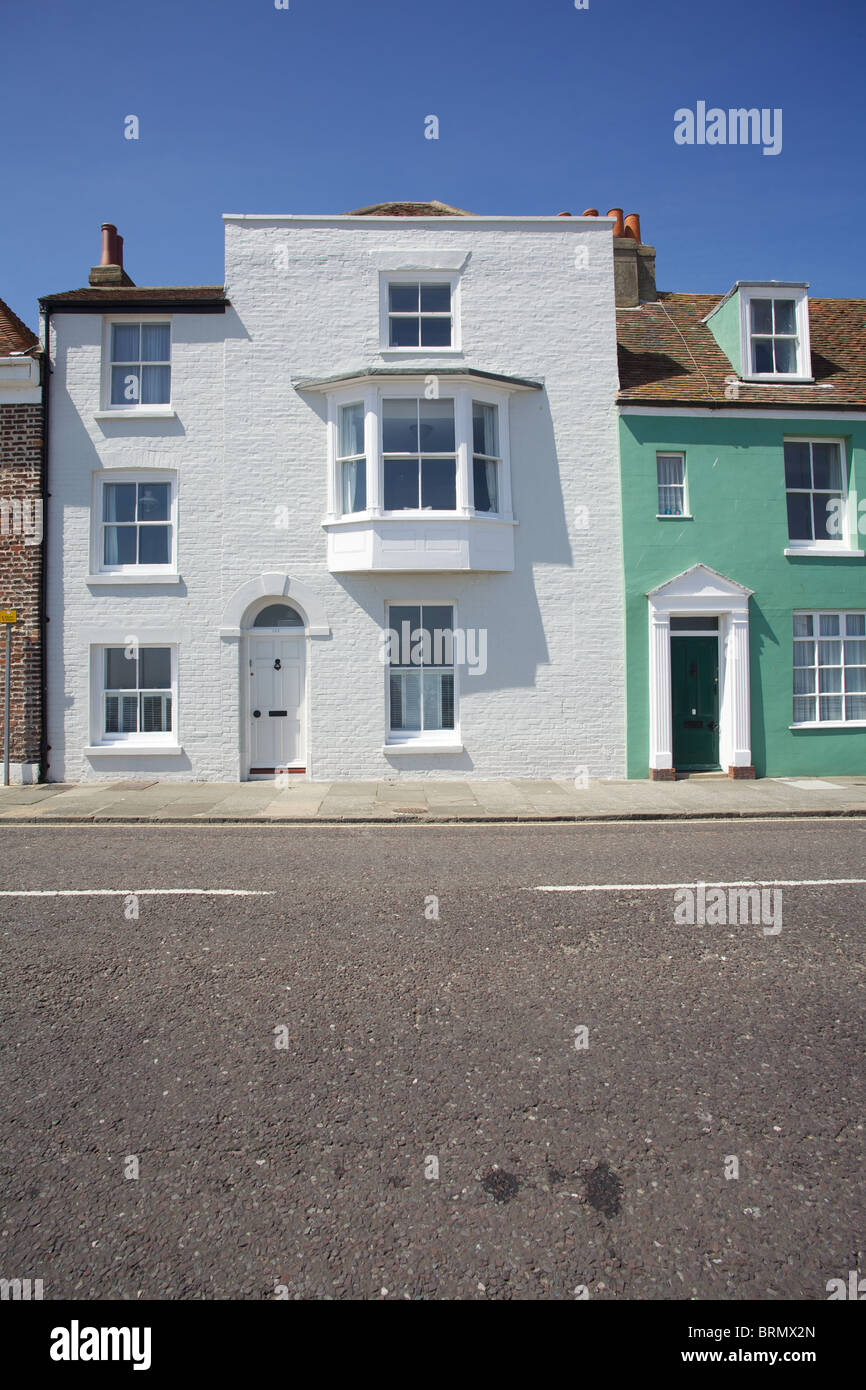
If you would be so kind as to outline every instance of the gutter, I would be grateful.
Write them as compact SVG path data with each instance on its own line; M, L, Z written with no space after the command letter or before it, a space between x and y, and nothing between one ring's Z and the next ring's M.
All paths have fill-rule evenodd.
M42 314L44 329L42 360L42 455L41 478L42 513L42 537L40 561L39 600L39 620L41 636L40 651L40 758L39 779L40 783L48 782L49 750L47 739L47 628L48 618L46 614L48 509L49 429L50 385L52 372L50 354L50 328L51 308L42 306Z
M138 312L143 313L213 313L224 314L229 306L229 299L209 300L148 300L141 298L136 300L124 299L118 290L118 298L110 300L102 299L96 300L88 299L60 301L53 303L41 299L40 304L44 312L79 314L88 313Z

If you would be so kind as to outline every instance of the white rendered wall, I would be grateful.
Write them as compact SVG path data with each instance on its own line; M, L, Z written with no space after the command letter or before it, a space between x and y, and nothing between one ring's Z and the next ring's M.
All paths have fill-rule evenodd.
M329 219L227 220L226 265L229 310L223 315L174 315L171 380L178 421L97 422L102 323L99 314L54 316L49 524L49 776L71 781L140 775L233 781L242 776L239 639L218 634L230 595L265 572L286 575L314 593L325 612L331 636L308 639L309 774L315 779L439 776L522 777L624 776L623 610L615 397L617 386L611 233L607 225L574 219L534 221ZM510 408L515 570L505 574L333 575L327 571L325 400L296 392L292 382L385 365L436 368L444 363L542 380L546 390L513 395ZM460 753L386 755L386 690L379 645L387 601L454 600L460 627L487 629L486 674L459 676ZM90 757L89 643L168 630L179 643L179 729L183 755ZM88 586L91 476L93 469L149 464L179 473L179 586ZM461 281L463 353L454 357L380 354L378 253L467 253Z

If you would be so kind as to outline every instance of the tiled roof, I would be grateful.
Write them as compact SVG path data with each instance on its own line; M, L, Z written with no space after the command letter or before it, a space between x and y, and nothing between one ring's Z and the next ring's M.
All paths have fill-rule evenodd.
M435 216L470 216L474 214L434 200L430 202L385 202L356 209L343 215L350 216L430 217Z
M27 351L39 347L39 341L37 337L17 316L4 301L0 300L0 356L7 356L14 353Z
M51 306L67 303L88 303L92 305L110 305L115 302L135 304L186 302L208 302L218 304L226 303L224 286L193 286L131 287L122 285L114 287L87 287L41 297L39 303Z
M762 406L834 409L866 406L866 299L809 299L813 385L778 386L739 381L735 399L725 398L726 378L736 373L703 320L721 300L722 296L659 292L658 302L642 303L638 308L617 310L617 325L620 391L617 398L620 404L636 403L735 408Z

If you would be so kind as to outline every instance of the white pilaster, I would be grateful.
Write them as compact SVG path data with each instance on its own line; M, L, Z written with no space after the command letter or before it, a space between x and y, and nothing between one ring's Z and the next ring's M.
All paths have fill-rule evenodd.
M751 766L750 696L749 639L749 618L747 613L732 613L729 641L728 677L731 682L731 726L730 730L731 766Z
M650 755L649 764L651 769L670 769L672 765L672 714L670 648L670 619L668 614L650 609Z

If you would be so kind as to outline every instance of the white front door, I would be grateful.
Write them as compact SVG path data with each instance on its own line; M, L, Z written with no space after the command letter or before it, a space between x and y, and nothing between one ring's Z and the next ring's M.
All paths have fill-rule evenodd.
M251 778L272 776L282 769L293 768L300 770L305 768L304 705L304 665L305 645L303 637L249 636L248 641L247 684L248 774Z

